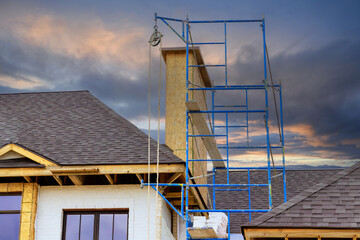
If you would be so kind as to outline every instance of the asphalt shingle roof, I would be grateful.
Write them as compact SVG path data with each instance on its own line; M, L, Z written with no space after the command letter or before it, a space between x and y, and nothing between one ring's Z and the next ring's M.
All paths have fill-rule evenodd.
M306 228L360 228L360 162L334 175L306 190L302 192L288 201L269 212L255 219L251 222L245 225L245 227L254 227L297 228L301 227Z
M343 169L321 169L317 170L286 170L287 196L287 200L291 199L306 189L315 185L322 180L330 177ZM249 209L248 200L248 191L232 191L228 192L224 191L216 192L216 209ZM251 187L250 198L251 196L251 209L269 209L268 191L268 187ZM283 184L282 177L278 177L277 182L273 179L272 181L273 209L283 203ZM231 228L231 232L235 233L240 231L241 226L249 222L249 215L242 213L232 213L230 216ZM267 171L259 170L252 170L250 174L250 183L255 184L262 184L267 183ZM247 183L247 171L230 171L230 184L240 184ZM226 183L226 172L218 172L216 176L216 183L221 184ZM253 220L265 213L252 213L251 215ZM212 183L212 177L209 177L207 182ZM209 188L211 199L212 197L212 188ZM279 174L280 170L277 170L277 174Z
M87 91L72 91L67 92L24 93L16 94L0 94L0 129L1 133L0 147L10 143L18 144L61 165L121 164L147 164L147 142L148 136L127 120L116 113ZM184 163L181 159L177 157L166 147L160 145L160 163ZM156 141L151 140L151 163L156 163Z

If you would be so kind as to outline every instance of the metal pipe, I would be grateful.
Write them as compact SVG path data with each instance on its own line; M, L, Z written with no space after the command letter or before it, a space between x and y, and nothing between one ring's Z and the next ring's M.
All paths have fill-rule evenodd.
M249 205L249 209L251 209L251 189L249 186L248 191ZM248 184L250 184L250 169L248 169ZM249 221L251 221L251 212L249 212Z
M228 126L228 128L243 128L248 126ZM216 128L226 128L226 126L213 126Z
M246 105L227 105L221 106L223 105L218 105L213 107L246 107Z
M215 187L213 187L213 209L216 209L216 198ZM213 174L214 172L213 179L213 185L217 184L216 183L216 179L215 181L216 175L216 170L213 166Z
M227 37L226 22L224 22L224 34L225 50L224 48L225 52L225 86L229 85L228 84L227 77Z
M209 110L204 110L200 111L187 111L190 113L247 113L245 112L252 113L263 113L267 111L265 110L213 110L215 111Z
M181 214L184 214L184 188L185 187L181 186Z
M181 40L182 40L186 43L185 39L169 24L163 19L160 19L176 34Z
M209 161L213 161L211 162L218 161L225 161L222 159L190 159L187 161L193 161L204 162L207 161L205 162Z
M227 135L190 135L187 137L224 137Z
M285 159L284 139L283 121L283 114L282 97L282 91L281 82L280 85L279 93L280 107L280 115L281 127L281 131L282 139L281 137L282 143L281 141L282 147L282 151L283 169L283 180L284 198L284 202L288 201L287 200L287 195L286 182Z
M186 171L185 169L186 175L186 185L185 198L186 204L185 208L186 216L185 215L186 221L185 219L186 225L186 238L189 240L190 236L187 230L189 226L189 213L188 209L189 191L189 185L188 187L189 179L188 173L189 169L189 144L188 140L189 130L189 114L187 109L186 112ZM189 39L189 26L187 22L186 27L186 101L189 101L189 90L188 92L189 84L189 43L188 45Z
M247 86L235 86L221 87L217 86L209 87L205 87L189 88L189 90L198 91L202 90L201 91L205 90L206 91L223 90L246 90L244 89L253 90L264 90L265 88L265 86L264 85L260 86L254 85L249 85ZM267 87L271 87L269 84Z
M265 167L229 167L229 169L236 170L266 170L269 168ZM219 168L215 168L218 170L226 170L226 167L217 167ZM277 169L283 169L283 167L274 167Z
M215 189L215 191L247 191L250 189Z
M213 130L212 128L212 133L215 134L215 126L214 128L215 124L215 119L214 119L215 117L214 112L212 114L212 124ZM210 92L212 93L212 106L211 104L212 108L211 107L212 111L214 111L214 106L215 95L215 91Z
M192 43L192 45L222 45L226 43L223 42L194 42L196 43Z
M163 186L170 187L168 186L177 187L185 186L192 187L257 187L255 186L264 187L269 185L267 184L189 184L171 183L159 183L158 186ZM156 183L150 183L150 187L151 186L156 186ZM148 186L149 184L147 183L143 183L143 186Z
M247 134L247 144L249 147L249 116L247 112L246 114L246 118ZM248 108L248 91L249 90L245 89L246 105L246 110L250 110Z
M231 183L229 181L229 139L228 124L228 113L226 113L226 154L227 170L227 184Z
M156 16L157 19L166 20L180 22L184 22L184 20L180 19L170 18L166 17Z
M257 19L253 20L217 20L201 21L189 21L189 23L244 23L257 22L261 22L264 20L260 20Z
M189 65L189 67L225 67L225 65L217 64L213 65L209 65L208 64L204 65Z
M239 213L258 212L267 212L271 210L267 209L190 209L189 212L197 213L208 212L206 213L213 212L222 212Z
M157 188L154 186L151 187L156 191L157 191L157 192L166 202L184 221L185 219L182 214L180 214L176 208L167 200L165 196L155 189Z
M267 147L261 146L248 146L250 147L246 146L230 146L227 148L234 149L267 149ZM283 147L279 146L271 146L271 148L277 149L281 149ZM217 148L221 149L225 149L227 147L222 147L220 146Z

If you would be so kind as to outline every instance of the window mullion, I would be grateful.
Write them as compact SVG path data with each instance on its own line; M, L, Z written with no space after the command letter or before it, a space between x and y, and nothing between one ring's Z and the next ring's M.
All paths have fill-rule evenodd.
M82 214L80 214L79 223L79 240L81 239L81 222Z
M112 228L112 240L114 240L114 226L115 214L113 214Z
M98 240L99 238L99 213L95 213L94 222L94 240Z

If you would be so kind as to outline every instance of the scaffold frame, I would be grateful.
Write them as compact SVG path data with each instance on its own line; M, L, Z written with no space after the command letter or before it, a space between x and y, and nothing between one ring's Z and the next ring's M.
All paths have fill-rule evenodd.
M251 222L251 213L258 212L264 213L269 211L273 208L272 185L272 180L271 169L280 170L283 181L283 201L287 202L286 193L286 184L283 119L282 96L282 88L281 83L276 85L268 83L268 64L265 27L265 18L250 20L222 20L190 21L188 18L184 20L158 16L155 12L155 21L160 20L174 32L186 45L186 101L189 102L189 93L192 91L203 91L211 93L211 106L210 110L186 111L186 163L185 184L170 183L160 183L157 185L165 187L169 186L181 188L181 210L176 209L159 191L160 196L167 202L180 217L186 221L186 230L190 225L190 214L197 213L222 212L226 213L228 217L228 239L230 239L230 214L237 213L247 213ZM257 85L230 85L228 79L228 52L227 25L235 23L259 23L262 31L263 51L263 65L264 75L263 84ZM246 146L230 146L229 141L229 130L239 128L246 129L246 135L249 140L249 114L253 113L263 113L266 133L266 146L250 146L248 140ZM190 159L189 148L189 138L199 137L203 138L210 137L214 138L219 137L226 137L226 142L225 146L219 146L218 149L224 149L226 153L225 159ZM267 160L266 167L230 167L229 149L266 149ZM199 45L224 45L224 64L219 64L189 65L189 54L194 46ZM215 67L225 69L224 84L220 85L214 85L209 87L193 86L189 81L189 69L200 67L210 68ZM190 24L223 24L224 28L224 41L218 42L192 42L190 30ZM216 191L248 191L248 209L216 209ZM225 167L219 167L213 166L212 171L212 183L204 184L195 184L191 182L191 176L189 176L189 162L204 161L208 162L225 161ZM280 119L279 128L280 139L279 144L272 146L270 141L269 120L269 88L278 89ZM212 188L212 209L189 209L189 189L192 187L203 187ZM210 114L210 121L211 135L191 134L189 132L190 117L192 113L199 113ZM254 187L268 187L268 209L252 209L250 189ZM245 104L225 105L216 104L216 93L224 91L239 91L245 95ZM265 96L264 103L264 109L249 109L248 98L249 91L263 91ZM230 184L229 172L235 170L241 170L247 172L247 184ZM250 181L250 175L252 170L265 170L267 177L267 182L263 184L252 184ZM229 114L238 113L245 114L246 118L246 124L240 125L229 125ZM271 166L272 149L281 149L282 153L282 166ZM217 184L216 179L217 171L226 171L227 181L225 184ZM219 114L225 115L225 125L220 125L216 124L215 117ZM172 25L173 22L182 23L181 34ZM225 129L225 134L216 134L217 129ZM192 238L187 231L187 240ZM151 183L150 186L155 189L156 184ZM142 186L146 186L149 184L142 182Z

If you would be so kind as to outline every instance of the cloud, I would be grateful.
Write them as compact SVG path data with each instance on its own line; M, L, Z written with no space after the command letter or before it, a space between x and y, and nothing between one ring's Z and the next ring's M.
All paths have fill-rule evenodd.
M125 24L119 24L119 28L113 28L107 27L101 19L95 16L85 22L78 20L66 19L51 15L42 15L38 16L28 15L16 21L12 28L13 36L24 44L31 46L40 47L55 54L80 59L92 58L96 63L101 65L101 69L105 72L110 68L113 70L120 67L123 71L125 68L137 69L142 66L147 62L147 49L145 44L139 44L144 38L145 31L142 27ZM135 77L128 70L128 79L132 81ZM116 65L121 64L122 66Z
M98 17L93 16L85 20L61 17L49 14L18 16L7 24L1 24L0 41L0 92L46 90L72 90L87 89L119 113L141 127L147 126L148 72L147 32L141 27L123 20L109 25ZM358 92L360 84L357 78L360 74L360 52L355 50L360 48L360 40L337 41L315 48L308 47L292 53L277 51L270 57L275 82L282 78L286 152L291 161L309 159L316 161L320 159L359 159L360 109L360 96ZM261 52L257 42L243 44L229 50L229 84L263 84L263 74ZM264 144L264 130L263 113L250 118L250 133L251 145ZM224 105L236 103L241 104L245 102L243 95L226 92L224 97L219 99ZM154 78L151 84L151 118L156 120L157 98L157 82ZM250 99L249 109L264 109L264 93L255 93ZM270 114L270 133L271 141L273 144L278 136L275 116L273 110ZM266 155L248 151L231 151L231 156L251 156L263 159ZM245 143L247 134L243 131L235 133L229 138L236 143ZM218 51L203 54L209 57L208 63L221 63L221 58L217 57ZM154 51L154 57L153 76L158 76L158 52ZM212 80L220 81L223 77L223 72L209 72ZM243 124L243 118L231 119L229 124ZM164 101L165 91L162 87L162 119L164 116ZM224 119L217 119L217 124L225 125ZM271 110L273 104L270 94ZM156 135L153 127L152 135ZM165 86L164 75L162 84ZM218 142L224 144L223 139Z
M39 79L36 77L30 76L26 76L19 74L18 73L16 77L8 76L0 74L0 83L2 86L13 87L11 88L22 89L35 88L41 86L42 86L45 84L43 80Z

